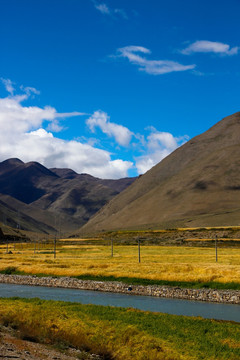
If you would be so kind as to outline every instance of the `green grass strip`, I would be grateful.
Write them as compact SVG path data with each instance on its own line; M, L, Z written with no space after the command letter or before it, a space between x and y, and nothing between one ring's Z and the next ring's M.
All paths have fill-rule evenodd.
M71 276L81 280L85 280L100 281L121 282L125 283L129 285L142 285L146 286L151 285L167 286L185 288L199 289L204 288L224 290L240 290L240 283L230 282L226 283L214 282L195 282L179 281L157 280L153 280L144 278L126 277L104 276L99 275L99 276L94 275L90 274L82 274L78 276ZM19 270L15 267L8 267L0 271L0 274L11 275L33 275ZM62 277L51 274L47 274L39 273L34 275L38 277Z
M178 281L158 280L154 280L142 278L123 277L105 276L96 276L89 274L85 274L81 275L75 277L83 280L108 281L116 281L125 283L130 285L151 285L168 286L186 288L195 288L197 289L202 288L221 289L225 289L240 290L240 284L232 282L228 283L212 282L190 282Z
M14 327L27 338L28 333L37 340L46 341L53 343L61 343L90 351L101 354L103 359L120 360L184 360L213 359L220 360L240 360L240 327L239 323L157 313L146 312L138 310L73 303L66 302L34 299L21 299L17 298L7 299L0 299L0 323Z

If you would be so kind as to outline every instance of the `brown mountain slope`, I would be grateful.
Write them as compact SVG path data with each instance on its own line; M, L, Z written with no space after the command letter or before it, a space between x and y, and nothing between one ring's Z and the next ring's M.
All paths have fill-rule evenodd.
M239 225L240 221L240 111L224 119L202 134L194 138L179 148L137 180L98 212L86 225L81 228L82 232L98 231L114 229L149 228L160 227L191 226L206 226Z
M87 174L78 174L70 169L49 169L36 162L23 163L20 159L9 159L0 163L0 218L8 225L13 227L17 225L26 230L47 232L53 233L57 230L63 232L72 232L88 221L90 217L94 214L113 197L134 181L134 178L128 178L116 180L104 180L96 178Z
M30 205L22 202L8 195L0 194L0 221L16 229L17 228L24 230L40 232L46 233L46 234L55 232L54 225L55 218L53 213L46 211L41 210Z

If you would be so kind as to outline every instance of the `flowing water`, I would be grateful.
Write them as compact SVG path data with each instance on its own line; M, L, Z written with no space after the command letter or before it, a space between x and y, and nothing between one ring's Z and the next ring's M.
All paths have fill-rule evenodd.
M240 322L240 305L226 304L212 303L197 301L174 299L170 299L147 296L141 296L103 292L84 290L32 286L8 284L0 284L0 297L9 297L36 298L51 300L57 300L73 302L78 302L84 304L91 304L108 306L129 307L146 311L159 312L171 314L191 316L200 316L204 318L235 321L236 322Z

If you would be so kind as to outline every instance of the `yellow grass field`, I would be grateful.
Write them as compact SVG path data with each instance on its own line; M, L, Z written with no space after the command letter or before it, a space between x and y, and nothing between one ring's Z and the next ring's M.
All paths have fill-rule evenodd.
M218 248L218 262L215 261L215 249L206 247L150 246L141 246L141 263L138 263L138 246L122 245L114 246L114 256L111 257L111 246L76 244L68 244L65 242L57 244L57 248L56 259L54 259L53 252L53 244L42 245L36 248L36 253L34 254L34 244L23 244L9 245L7 250L11 250L12 254L6 254L6 245L0 245L0 271L8 267L16 267L18 271L23 271L30 274L48 274L66 276L76 276L86 274L105 276L126 277L142 278L156 280L180 281L219 282L223 283L230 282L240 283L240 248Z

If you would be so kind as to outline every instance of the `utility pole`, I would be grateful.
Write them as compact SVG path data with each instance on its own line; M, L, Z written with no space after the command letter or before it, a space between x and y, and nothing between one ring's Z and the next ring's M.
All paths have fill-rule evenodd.
M218 253L217 242L218 238L216 234L215 239L215 252L216 262L218 262Z
M20 224L19 217L20 219L19 209L17 212L17 229L20 230Z
M54 260L56 257L56 236L55 234L54 241Z
M54 245L54 260L56 257L56 240L58 231L57 224L56 213L55 216L55 230Z
M140 247L140 238L138 238L138 261L140 264L141 260Z

